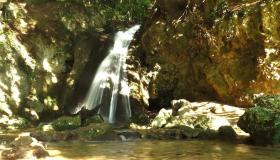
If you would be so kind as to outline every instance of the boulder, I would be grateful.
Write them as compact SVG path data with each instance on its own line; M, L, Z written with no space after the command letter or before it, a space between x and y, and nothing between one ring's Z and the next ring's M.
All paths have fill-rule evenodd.
M164 124L165 126L168 122L168 121L172 116L172 110L167 110L163 108L163 109L160 110L158 114L154 119L151 124L152 127L159 128L164 127Z
M235 131L232 127L233 126L221 126L218 130L219 138L223 139L221 140L231 141L235 141L237 139L237 135Z
M11 149L3 151L1 156L2 156L3 159L36 159L45 158L49 156L49 154L46 150L44 145L40 142L38 142L35 138L31 137L28 135L21 135L18 137L12 142L8 145L12 148Z
M131 124L130 127L140 132L143 138L160 139L188 139L192 138L209 139L217 139L219 138L223 140L232 141L236 140L239 135L246 136L236 125L238 118L244 113L244 109L239 108L232 106L211 102L190 102L181 98L180 100L173 100L171 104L172 104L172 109L161 109L157 115L148 126L140 126L135 124ZM220 110L218 113L212 112L213 108L216 108ZM176 114L171 114L174 113L174 107L177 111L176 110Z
M247 109L245 113L241 116L238 122L238 125L241 129L250 134L253 143L261 145L274 144L279 144L280 142L280 96L278 95L266 95L268 96L263 96L256 99L255 101L255 105L253 108Z
M51 124L54 129L58 131L71 130L75 129L81 126L81 120L79 116L73 117L68 116L64 116L62 117L61 117L56 120Z

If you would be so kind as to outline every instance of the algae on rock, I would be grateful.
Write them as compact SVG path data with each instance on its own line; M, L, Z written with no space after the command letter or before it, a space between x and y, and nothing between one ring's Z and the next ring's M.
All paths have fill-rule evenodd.
M268 96L263 96L256 99L255 101L255 105L253 108L247 109L245 113L240 118L238 122L238 126L243 130L248 133L250 133L250 135L254 143L261 145L274 144L279 144L280 142L280 96L278 95L266 95Z

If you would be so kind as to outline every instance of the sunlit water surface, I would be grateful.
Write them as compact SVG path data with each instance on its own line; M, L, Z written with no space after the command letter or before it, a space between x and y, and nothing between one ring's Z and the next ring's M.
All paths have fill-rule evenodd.
M280 147L263 147L251 146L243 144L233 144L214 141L137 141L135 142L106 142L84 143L71 142L63 143L50 143L47 148L51 155L51 159L77 159L108 160L113 159L124 160L128 159L153 160L167 160L171 159L178 160L238 160L280 160Z

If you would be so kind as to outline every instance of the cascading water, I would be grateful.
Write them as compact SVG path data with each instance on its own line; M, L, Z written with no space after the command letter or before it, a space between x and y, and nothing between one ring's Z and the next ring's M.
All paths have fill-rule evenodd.
M99 112L105 121L110 123L114 123L118 120L128 120L131 115L131 111L129 99L129 93L130 91L127 80L127 76L125 63L128 51L128 48L132 40L135 33L139 28L141 26L137 25L124 32L121 31L116 34L113 48L110 51L108 55L102 62L99 67L93 80L89 91L83 103L87 110L91 110L97 107L100 107Z

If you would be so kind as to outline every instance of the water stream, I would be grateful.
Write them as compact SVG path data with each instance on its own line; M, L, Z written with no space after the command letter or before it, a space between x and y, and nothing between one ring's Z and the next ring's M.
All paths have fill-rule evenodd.
M83 105L87 108L85 109L91 110L97 107L100 107L99 112L105 121L110 123L114 123L117 121L126 121L131 116L131 112L129 98L129 94L130 90L127 81L126 68L125 63L128 51L128 48L132 40L135 33L139 28L141 26L136 25L123 32L121 31L116 34L113 48L110 51L108 55L102 62L99 67L93 80L89 91L85 99Z
M196 141L198 140L184 141L179 141L143 141L121 142L105 142L87 143L71 142L48 144L48 150L51 156L50 158L59 159L81 159L88 160L86 159L99 160L113 160L117 159L122 160L170 160L168 159L175 160L238 160L236 159L245 160L280 160L280 147L265 147L253 146L242 144L235 144L218 141Z

